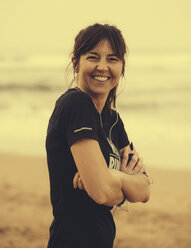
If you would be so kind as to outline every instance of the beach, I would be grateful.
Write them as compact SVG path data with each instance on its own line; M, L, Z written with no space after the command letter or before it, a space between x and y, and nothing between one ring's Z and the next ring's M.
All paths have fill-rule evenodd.
M191 248L191 242L191 161L190 157L191 137L190 125L191 121L191 100L190 96L191 88L191 54L185 51L169 53L150 53L144 52L131 54L128 60L126 78L121 81L119 89L120 94L117 99L117 108L123 121L130 141L134 143L135 148L143 159L148 173L152 177L154 182L151 186L151 196L149 202L128 204L128 212L125 203L121 208L116 210L114 214L117 230L114 248ZM0 67L0 192L0 248L46 248L49 234L49 229L52 219L52 211L49 194L49 176L46 161L45 144L47 125L57 99L67 89L66 78L64 73L67 65L66 54L54 53L41 54L37 53L27 53L20 58L21 54L7 53L1 54Z
M121 208L116 210L114 214L117 230L114 248L157 248L161 247L166 248L191 248L191 216L190 212L191 204L191 196L190 192L191 184L191 171L181 170L168 170L153 168L149 168L148 172L152 177L154 182L151 186L151 196L149 202L145 203L128 203L128 211L127 213L125 203ZM49 182L47 166L45 157L39 156L33 156L4 154L0 154L0 189L1 193L0 216L0 248L41 248L46 247L49 234L49 227L52 220L52 212L49 196Z
M146 203L125 203L119 208L113 208L112 212L116 225L116 236L113 248L191 248L191 158L190 154L191 146L191 37L190 29L191 17L190 13L191 1L185 0L154 1L150 0L142 1L96 1L93 7L88 0L76 1L48 1L42 0L32 1L21 0L17 1L0 1L0 28L1 32L0 49L0 248L46 248L49 237L49 228L53 220L52 209L50 198L49 176L46 158L46 138L48 124L57 100L70 88L79 86L78 79L83 79L78 73L82 64L85 81L96 76L108 76L114 83L117 70L122 58L124 68L117 87L116 104L116 110L119 114L130 142L143 160L147 173L152 179L150 200ZM102 49L98 50L99 59L91 60L95 67L87 67L87 63L83 64L77 59L83 50L83 46L77 46L92 37L88 36L83 36L85 28L95 23L108 24L118 28L127 46L124 58L122 56L124 49L116 39L112 41L111 36L115 33L107 33L113 49L112 54L118 56L117 60L110 59L110 51L106 60L102 60ZM103 72L99 75L98 62L107 62L107 73ZM93 39L84 49L85 55L97 40ZM74 68L75 56L79 64ZM113 138L112 130L115 125L112 125L110 134Z

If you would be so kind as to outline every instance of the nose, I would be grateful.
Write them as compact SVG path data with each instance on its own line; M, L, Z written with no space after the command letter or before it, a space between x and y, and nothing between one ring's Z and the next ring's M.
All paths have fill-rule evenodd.
M97 70L102 71L108 71L109 69L109 68L108 64L106 60L103 59L99 61L97 65Z

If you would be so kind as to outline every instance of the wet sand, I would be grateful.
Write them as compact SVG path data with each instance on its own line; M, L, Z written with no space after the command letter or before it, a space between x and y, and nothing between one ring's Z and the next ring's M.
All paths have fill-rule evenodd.
M152 176L154 183L151 187L151 197L149 202L145 204L141 203L132 204L128 204L128 212L124 210L125 205L120 209L116 210L114 217L116 222L117 232L114 248L172 248L191 248L191 171L174 171L149 168L149 172ZM39 157L20 156L7 154L0 154L0 224L0 248L42 248L46 247L49 233L49 228L52 218L51 207L49 197L49 181L47 167L45 158Z

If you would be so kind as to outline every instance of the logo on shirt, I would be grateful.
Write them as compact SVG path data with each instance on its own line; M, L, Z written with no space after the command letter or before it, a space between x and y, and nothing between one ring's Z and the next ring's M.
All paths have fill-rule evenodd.
M84 130L92 130L92 128L86 127L82 127L82 128L74 130L74 133Z
M109 154L109 168L112 169L120 170L121 160L119 152L116 147L113 143L108 137L107 140L112 149L112 153Z

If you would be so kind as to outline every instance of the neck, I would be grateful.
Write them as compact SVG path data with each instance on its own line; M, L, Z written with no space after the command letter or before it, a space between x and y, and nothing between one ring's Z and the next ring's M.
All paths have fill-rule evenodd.
M90 95L91 98L94 103L94 104L96 108L99 113L102 113L102 111L105 105L107 98L107 96L92 96Z
M103 95L93 94L87 92L82 89L81 87L77 86L78 89L84 92L89 95L93 102L97 111L100 113L102 113L102 111L105 105L107 99L107 95Z

